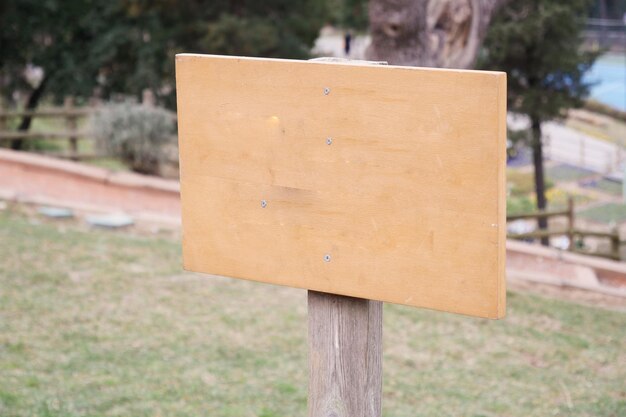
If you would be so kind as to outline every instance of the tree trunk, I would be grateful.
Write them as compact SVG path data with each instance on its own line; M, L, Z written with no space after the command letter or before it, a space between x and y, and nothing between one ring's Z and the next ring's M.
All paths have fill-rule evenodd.
M537 118L531 118L532 142L535 187L537 206L538 210L545 210L547 205L545 193L544 167L543 160L541 121ZM538 227L542 230L548 230L547 218L541 216L538 220ZM546 237L541 239L542 245L547 246L549 245L549 238Z
M30 111L34 110L37 106L43 94L49 76L46 74L40 83L34 91L30 95L26 105L25 110ZM32 116L28 115L24 115L22 119L17 131L28 131L30 127L32 120ZM16 150L21 150L23 147L23 139L15 139L11 141L11 149Z
M446 67L447 68L468 68L472 67L493 15L498 8L509 0L369 0L369 14L372 42L366 52L366 59L376 61L385 61L397 65Z

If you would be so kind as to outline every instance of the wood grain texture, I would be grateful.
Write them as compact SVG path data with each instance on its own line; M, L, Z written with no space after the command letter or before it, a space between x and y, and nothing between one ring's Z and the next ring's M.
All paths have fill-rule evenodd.
M382 376L382 302L310 291L308 291L309 344L309 389L308 412L309 417L381 417Z
M359 66L335 63L191 55L182 54L176 60L183 227L183 253L185 269L333 293L492 318L503 317L505 308L505 193L506 79L503 73L382 66Z

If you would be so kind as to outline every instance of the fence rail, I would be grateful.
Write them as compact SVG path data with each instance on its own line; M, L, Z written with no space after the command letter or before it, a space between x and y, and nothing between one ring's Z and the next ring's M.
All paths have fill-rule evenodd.
M76 136L86 136L89 134L87 132L75 131L63 131L49 132L27 131L0 131L0 140L27 139L37 139L41 138L46 139L67 139Z
M51 156L65 159L80 160L97 158L101 155L90 153L78 153L78 140L89 138L89 132L77 129L79 119L88 117L94 110L93 108L75 107L72 99L66 99L64 107L50 108L33 111L3 111L0 107L0 142L20 139L25 140L43 139L58 140L67 140L69 144L69 151L46 152ZM626 244L626 240L621 240L617 229L611 232L603 232L579 229L574 227L575 219L574 204L572 199L568 199L568 208L564 210L540 211L507 216L507 221L525 220L545 218L547 219L562 216L567 218L567 228L560 230L536 230L526 233L508 234L509 238L522 240L539 239L544 237L567 236L569 240L568 251L603 257L620 261L620 247ZM65 130L43 132L37 131L31 131L7 130L7 120L23 117L64 119ZM610 240L611 248L610 253L584 251L576 247L575 242L576 236L584 242L585 238L590 237Z
M89 138L89 132L78 128L79 120L87 117L93 112L93 108L81 107L75 107L73 98L69 97L65 101L63 107L58 107L34 110L4 110L0 108L0 142L20 140L28 141L37 139L50 140L67 140L69 151L52 153L53 156L67 159L78 160L92 157L92 155L83 154L79 153L78 144L79 140ZM7 127L9 120L20 119L25 117L36 118L61 119L65 122L63 130L52 131L10 130Z
M547 238L558 236L567 236L569 241L567 251L606 258L621 261L620 249L622 245L626 244L626 240L621 240L617 226L610 232L606 232L580 229L575 227L575 212L573 199L569 197L568 202L567 209L556 211L538 211L530 213L519 214L507 216L507 222L512 221L534 219L538 220L542 218L563 217L567 217L567 225L565 229L539 229L525 233L509 233L508 237L512 239L523 240ZM611 250L610 252L593 252L584 250L576 245L576 238L584 245L584 240L586 237L604 239L609 239Z
M61 107L59 108L50 108L32 111L25 110L19 111L0 111L0 116L6 118L24 117L26 116L43 118L42 117L60 118L77 117L86 116L92 113L94 109L88 108L67 108Z

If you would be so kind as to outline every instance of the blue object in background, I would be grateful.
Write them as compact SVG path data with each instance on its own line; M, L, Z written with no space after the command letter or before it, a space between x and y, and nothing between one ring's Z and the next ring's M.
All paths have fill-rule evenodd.
M585 76L585 81L598 83L591 87L590 97L595 100L620 110L626 111L626 54L607 53L598 58L592 68Z

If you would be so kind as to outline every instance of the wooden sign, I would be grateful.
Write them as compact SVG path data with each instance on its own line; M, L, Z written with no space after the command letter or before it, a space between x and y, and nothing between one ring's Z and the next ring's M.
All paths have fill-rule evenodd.
M504 73L317 62L182 54L176 57L176 67L179 125L184 267L189 270L483 317L501 318L505 311L505 245L506 77Z

